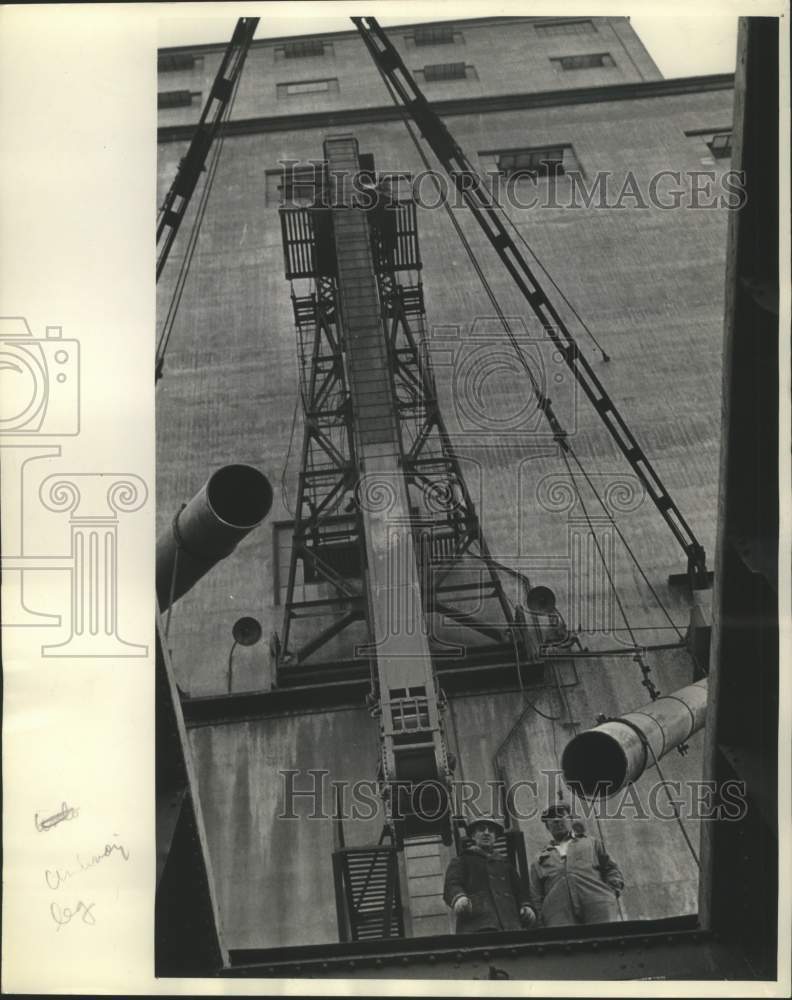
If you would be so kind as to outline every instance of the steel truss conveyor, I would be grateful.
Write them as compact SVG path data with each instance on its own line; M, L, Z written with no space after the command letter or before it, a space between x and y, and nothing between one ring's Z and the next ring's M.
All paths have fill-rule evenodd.
M292 295L302 367L301 382L305 427L282 634L273 640L280 688L322 676L332 684L339 661L350 655L369 669L371 680L369 704L380 725L381 757L378 770L390 824L399 839L428 827L396 804L394 789L402 782L434 781L441 800L452 775L442 724L444 701L434 665L441 660L464 661L470 649L515 649L515 630L526 649L526 629L518 624L484 540L474 506L440 413L434 381L423 341L424 315L422 285L414 277L420 270L414 203L396 201L375 179L372 158L359 155L355 138L345 135L325 141L325 167L316 168L313 204L281 210L286 276L293 281L313 282L309 295ZM438 831L450 843L451 824L447 809Z

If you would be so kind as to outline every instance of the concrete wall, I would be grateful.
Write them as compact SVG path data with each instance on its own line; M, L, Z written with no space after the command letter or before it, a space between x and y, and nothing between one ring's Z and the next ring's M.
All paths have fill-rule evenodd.
M373 781L376 772L377 746L375 723L364 710L340 710L197 728L190 732L199 777L202 802L225 939L230 948L255 948L331 942L338 939L332 873L334 782ZM623 919L652 918L696 912L697 870L677 824L643 817L656 776L648 773L635 785L640 805L623 804L621 817L587 822L589 833L602 839L625 875L626 887L620 903ZM493 756L524 709L517 692L454 698L446 717L449 747L458 755L456 779L486 785L496 777ZM547 842L547 834L537 815L546 803L542 771L559 769L559 754L574 731L568 724L549 722L530 709L503 751L507 783L535 780L540 790L538 797L526 786L515 796L529 859L534 858ZM644 703L646 697L637 668L630 659L579 662L577 686L568 663L558 669L578 728L592 724L598 711L609 714ZM690 663L683 654L666 654L652 658L655 681L667 692L689 681ZM344 822L348 846L376 843L382 828L381 814L361 805L357 818ZM675 753L661 762L668 780L700 779L700 733L690 741L690 752L684 759ZM557 715L564 709L549 673L544 687L531 688L527 695L545 715ZM287 789L318 790L314 797L288 797ZM695 844L698 840L697 821L686 819L684 824ZM280 771L301 769L294 779L283 777ZM662 810L670 810L663 794L657 798ZM310 769L326 772L326 778L308 775ZM343 803L349 812L353 801L349 791ZM278 818L292 812L299 818Z
M280 626L281 608L274 604L271 522L286 520L294 501L301 439L300 418L291 434L297 391L297 360L288 284L285 280L277 206L266 204L264 172L283 158L306 159L319 155L327 129L229 138L167 355L165 377L158 390L158 518L163 527L217 466L232 461L252 462L273 480L276 496L270 519L176 606L171 624L175 664L183 685L197 695L224 691L231 625L243 613L260 617L266 634ZM713 540L719 412L718 390L725 211L636 209L628 198L621 209L536 209L515 215L519 228L612 357L603 364L577 325L580 342L706 548ZM487 301L443 211L418 211L428 322L434 329L435 367L443 411L462 460L493 554L526 561L563 593L566 569L552 560L567 553L568 526L584 517L580 507L556 510L536 493L545 477L566 475L544 428L529 410L513 434L493 433L486 420L473 427L461 393L470 352L499 338ZM705 94L449 119L462 147L472 151L506 146L522 135L539 142L571 141L587 176L610 169L616 195L630 169L645 192L655 170L706 171L703 140L685 135L685 130L720 126L730 118L728 90ZM667 573L683 569L683 555L657 512L638 497L638 509L621 513L631 544L679 622L687 612L663 585ZM601 477L630 475L628 467L586 402L571 396L564 368L562 385L554 389L557 407L582 460ZM373 151L381 168L418 171L421 166L398 123L379 123L359 128L360 149ZM234 672L241 690L270 684L269 656L262 645L235 652ZM525 315L499 263L468 220L462 219L508 314ZM629 585L638 625L651 624L653 598L627 562L619 561L621 581ZM506 373L492 404L497 417L519 412L525 399L525 385ZM171 142L160 147L161 191L166 188L185 146ZM178 268L182 234L159 286L160 316L164 315ZM446 349L448 328L459 333L453 364ZM542 353L554 376L560 367ZM481 316L480 335L470 321Z
M544 19L518 18L494 18L458 22L454 43L415 46L413 28L405 26L387 28L387 33L412 72L437 64L463 62L470 68L465 79L425 84L425 94L432 100L583 87L594 85L661 79L661 75L624 18L590 18L595 31L584 34L542 35L535 26ZM258 40L251 47L234 108L234 118L293 114L297 112L380 106L391 104L386 89L356 30L321 36L327 41L324 55L286 58L282 54L284 39ZM221 59L225 44L209 49L194 49L202 60L191 70L161 71L158 82L159 92L182 90L201 93L205 102ZM564 70L550 60L557 56L609 53L615 65L599 68ZM278 97L277 84L327 79L339 81L332 92ZM202 104L196 97L191 107L160 110L160 125L170 125L198 121Z
M180 685L195 696L224 692L233 621L247 613L262 621L265 636L281 626L282 609L274 603L271 523L291 517L280 486L294 503L301 436L299 413L292 433L298 382L289 289L285 280L277 206L267 199L266 170L276 170L279 159L316 159L333 128L283 131L228 138L158 391L158 518L163 527L217 466L248 461L264 470L275 486L275 502L268 522L174 607L169 640ZM621 208L539 208L513 213L514 221L612 357L603 364L577 327L580 342L705 547L712 549L715 530L725 210L639 208L628 197ZM330 864L332 833L329 821L276 823L280 768L327 767L335 778L374 778L377 733L363 710L302 715L197 729L192 734L227 943L236 948L334 940L335 921ZM572 549L587 526L550 441L526 415L511 435L469 425L461 378L470 352L495 341L488 305L444 212L425 208L418 212L428 319L436 349L436 374L445 416L468 477L492 552L556 590L571 627L592 628L580 638L594 649L629 641L617 607L570 610ZM454 116L448 126L472 160L489 150L569 142L588 181L610 170L613 203L629 170L644 193L658 169L723 172L725 161L712 162L702 139L685 132L729 126L732 94L720 91ZM688 614L684 599L665 585L667 574L684 570L684 557L655 509L631 491L630 471L586 403L576 399L550 358L545 358L552 393L579 455L601 489L624 482L610 498L622 528L674 622L684 630ZM627 875L624 917L661 916L695 909L696 871L676 824L633 819L603 822L602 834ZM454 699L447 725L465 779L493 778L492 758L522 710L515 692ZM647 701L638 668L628 657L584 660L561 665L572 714L579 728ZM573 728L529 712L504 753L510 781L554 767ZM677 636L617 540L612 569L630 622L645 643L669 642ZM362 152L374 152L379 169L419 171L421 164L400 123L378 122L354 127ZM266 642L234 653L234 690L267 690L274 679ZM525 314L492 253L463 212L459 216L508 314ZM655 684L668 693L690 681L692 665L683 653L650 654ZM520 411L525 388L508 373L486 390L496 416ZM666 778L699 777L699 736L685 759L675 754L663 763ZM185 143L160 144L159 197L167 190ZM182 234L159 286L160 321L164 318L185 240ZM528 693L545 714L559 714L558 694L550 686ZM530 856L542 846L546 835L536 818L523 821ZM375 840L380 830L375 821L347 826L352 843ZM455 362L449 359L447 334L457 328ZM560 179L558 194L563 203L568 178ZM585 494L589 515L597 513L594 499ZM590 591L608 596L601 579Z

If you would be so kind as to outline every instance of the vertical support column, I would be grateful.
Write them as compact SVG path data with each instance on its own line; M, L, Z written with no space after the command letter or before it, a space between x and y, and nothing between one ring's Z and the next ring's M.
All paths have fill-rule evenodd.
M445 871L450 860L451 850L437 836L411 838L404 843L405 897L410 909L412 937L453 934L453 923L450 911L443 900L443 891Z
M417 560L412 534L409 496L403 470L399 424L371 244L369 221L364 210L353 205L354 179L359 170L357 141L350 135L326 140L324 147L332 196L331 205L339 306L344 333L355 447L360 473L356 495L362 519L367 568L367 596L372 644L370 651L376 669L381 709L381 776L386 792L386 809L392 819L398 793L391 783L402 778L417 784L428 779L447 787L449 775L433 668L426 633ZM403 709L408 700L419 706L411 716ZM446 813L442 822L451 827Z
M118 513L138 510L148 497L145 484L138 476L96 475L75 474L70 476L50 476L42 484L40 494L43 505L52 511L70 511L71 553L71 633L65 642L43 647L43 656L144 656L148 650L146 646L127 642L118 635L118 582L117 545Z
M325 154L336 195L332 213L338 272L339 301L346 341L354 436L361 475L358 487L358 499L363 519L368 572L372 631L385 703L388 689L420 686L433 689L433 675L427 641L423 627L402 628L401 619L422 624L423 615L406 483L400 465L401 453L398 425L370 243L369 225L364 210L352 206L352 179L358 170L357 142L351 135L325 141Z
M779 275L787 283L789 259L779 259L779 218L784 218L789 196L778 186L779 19L768 17L741 18L738 36L732 170L744 171L746 200L740 210L730 212L727 253L719 512L710 670L710 707L705 739L703 778L718 783L713 806L724 806L726 782L741 782L745 808L727 819L702 824L699 914L702 925L717 932L732 952L746 956L757 979L773 979L781 972L778 964L779 808L785 817L789 812L788 784L778 784L779 666L779 595L782 613L786 613L786 597L779 588L779 434L779 303L787 293L779 287ZM782 578L787 578L788 553L781 542ZM786 346L780 358L788 373Z
M590 633L612 636L614 628L613 599L608 573L615 574L615 533L611 522L604 519L592 519L591 530L587 521L575 519L568 523L568 549L570 556L570 599L569 606L574 627Z
M2 539L3 599L3 618L5 627L28 626L60 626L61 616L37 612L26 605L24 589L26 564L32 569L64 568L62 558L56 556L50 565L32 557L25 545L25 527L24 512L27 508L25 475L28 465L36 460L61 456L60 445L16 444L1 443L0 448L0 464L2 468Z

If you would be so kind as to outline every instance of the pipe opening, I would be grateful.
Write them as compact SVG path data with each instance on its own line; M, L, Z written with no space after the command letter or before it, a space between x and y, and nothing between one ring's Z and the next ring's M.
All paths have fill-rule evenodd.
M246 465L228 465L215 472L210 478L206 487L207 499L210 507L218 518L232 527L249 529L258 525L268 513L272 504L273 494L271 486L265 475L253 467Z
M561 760L561 765L565 782L574 793L585 798L606 798L619 790L627 780L628 764L627 758L619 742L607 733L590 731L576 736L564 749Z

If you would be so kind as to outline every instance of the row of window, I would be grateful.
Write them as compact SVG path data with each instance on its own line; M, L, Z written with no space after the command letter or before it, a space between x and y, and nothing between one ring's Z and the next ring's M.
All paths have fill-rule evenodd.
M274 46L275 59L295 59L317 57L334 54L333 42L322 38L301 38ZM439 24L419 25L404 38L407 43L418 46L453 44L464 42L463 34L452 24ZM558 21L537 22L533 26L539 36L556 36L590 34L598 32L595 23L588 19L565 19ZM203 56L186 53L162 53L158 59L158 71L162 72L192 69L203 64Z
M405 36L405 41L412 42L417 46L443 44L451 44L464 40L461 32L455 29L453 24L445 24L416 26L413 33ZM563 19L555 21L548 20L537 22L533 25L535 32L543 37L589 34L597 33L597 27L591 19Z
M414 74L418 81L430 83L462 79L478 79L477 75L474 67L464 62L449 63L429 65L420 70L416 70Z
M337 78L328 78L328 79L308 81L300 81L288 83L280 83L276 84L276 94L279 99L293 96L297 96L320 93L339 93L339 83Z
M535 181L543 177L560 176L580 170L580 164L570 143L546 146L501 150L482 151L478 154L485 172L490 173L493 169L506 179ZM296 204L311 204L321 177L321 163L291 166L287 171L279 169L266 171L266 205L275 206L283 203ZM696 131L685 134L704 142L714 159L728 159L731 155L731 131ZM406 198L411 194L413 178L408 172L380 175L396 198Z
M556 176L581 169L572 147L568 144L479 154L483 157L491 156L495 158L497 172L507 178L514 177L533 180L546 176ZM732 152L732 131L686 133L689 137L694 136L705 143L713 158L719 160L730 159Z
M732 151L732 132L725 132L713 135L711 139L707 141L707 145L715 159L726 159L731 157Z
M732 152L732 132L729 130L722 130L714 131L697 129L684 132L687 137L700 139L708 148L713 159L730 159Z
M607 67L613 67L617 64L610 53L597 53L593 54L572 55L557 57L551 57L550 60L556 67L566 71L594 68Z
M202 95L201 91L179 90L174 91L160 92L157 96L157 103L158 109L166 109L182 107L188 107L194 104L200 105Z
M289 59L321 56L333 53L333 43L320 39L313 39L309 38L292 41L275 47L275 56Z
M474 66L461 61L457 62L428 65L414 72L419 82L430 83L437 83L463 79L479 79ZM276 93L278 98L320 93L339 93L339 81L335 77L315 80L276 83ZM549 61L561 71L571 71L585 69L615 67L616 63L609 53L556 57L551 57ZM162 92L158 95L158 107L167 108L189 106L192 102L191 92L186 90Z
M445 24L416 26L414 30L404 36L404 43L408 48L452 44L464 44L465 40L463 33L452 24L444 23Z
M575 20L569 19L565 19L560 21L539 22L534 25L535 31L543 36L575 35L597 33L597 28L593 21L586 19L581 19Z
M176 53L163 53L159 54L157 68L159 72L190 70L203 67L203 56L187 53L178 52Z

